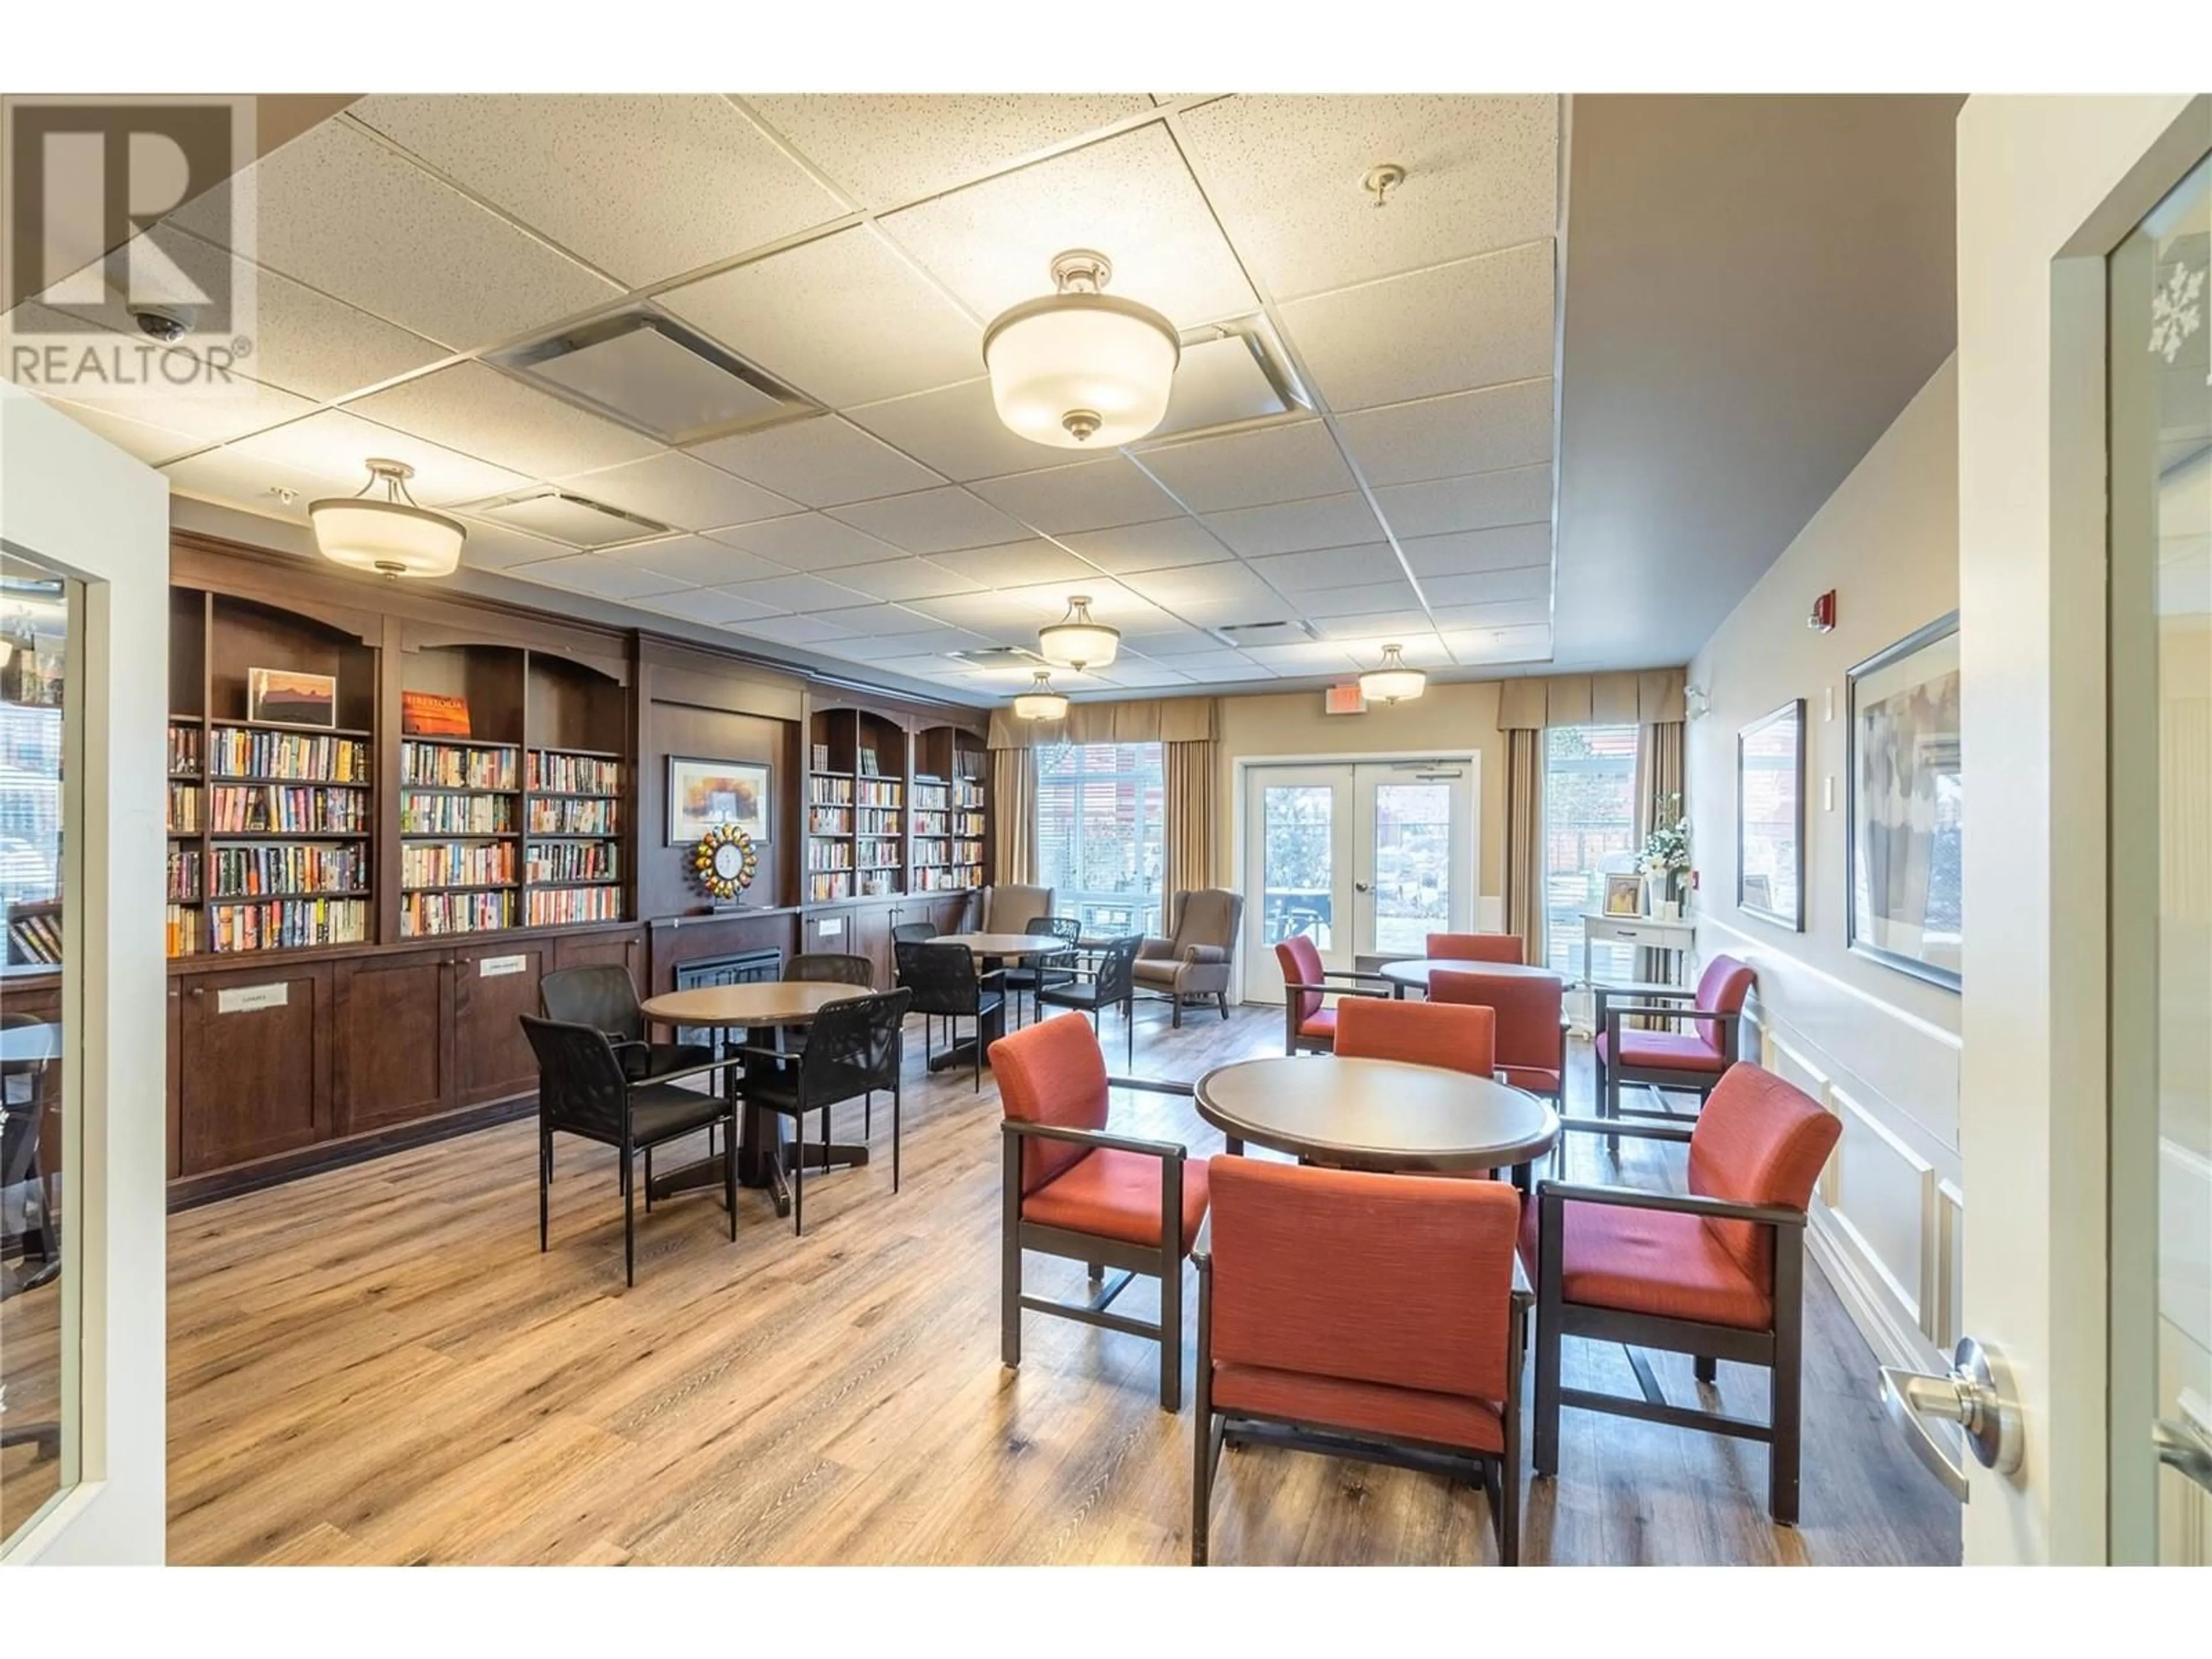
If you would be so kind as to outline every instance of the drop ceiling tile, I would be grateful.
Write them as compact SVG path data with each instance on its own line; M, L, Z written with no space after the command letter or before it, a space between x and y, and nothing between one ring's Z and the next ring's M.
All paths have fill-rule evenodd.
M1113 574L1224 562L1233 556L1200 522L1185 515L1154 522L1061 536L1056 538L1085 560Z
M822 619L850 627L859 635L874 640L898 641L895 649L907 651L913 638L936 636L945 630L945 625L905 606L889 603L843 608L816 613Z
M1030 526L1050 534L1079 532L1159 520L1180 515L1176 503L1124 455L1111 453L1073 465L980 483L973 485L974 492Z
M1355 665L1348 648L1332 641L1307 641L1291 644L1249 647L1243 653L1249 659L1281 675L1322 674L1348 670Z
M343 482L263 456L244 454L233 446L204 451L161 468L176 493L303 525L307 524L308 503L319 497L351 494L365 479Z
M1315 621L1385 612L1418 611L1420 604L1412 586L1401 576L1394 576L1389 580L1320 591L1298 591L1295 595L1301 614Z
M1453 576L1534 566L1549 567L1553 556L1552 527L1547 522L1407 539L1401 543L1414 574L1424 581L1433 576Z
M662 447L655 441L532 388L480 362L466 361L344 404L349 411L515 470L533 477L550 478L605 468L653 455Z
M1194 682L1226 684L1262 684L1276 678L1272 670L1258 663L1247 661L1241 665L1182 669L1188 678Z
M1164 124L1154 123L884 216L881 226L981 318L990 318L1018 302L1053 292L1050 262L1069 248L1095 249L1105 255L1113 267L1107 291L1158 309L1181 328L1253 312L1258 301Z
M1079 593L1087 598L1093 619L1127 633L1169 620L1158 607L1121 584L1096 575L1080 584L1046 581L1000 589L998 598L1026 605L1042 623L1059 622L1065 617L1073 597Z
M1139 453L1140 464L1192 511L1203 514L1340 493L1353 489L1355 482L1322 421L1309 421L1162 446Z
M1552 572L1548 566L1425 579L1420 585L1431 605L1442 607L1549 597L1552 590Z
M631 601L636 606L697 623L711 626L726 626L732 623L757 620L782 614L778 608L711 588L695 588L661 596L642 598Z
M474 349L532 331L546 324L606 304L622 290L407 161L342 118L324 123L263 158L252 170L257 261L347 303L454 349ZM234 180L186 205L175 217L185 229L219 244L227 237Z
M1553 633L1549 625L1511 628L1492 631L1455 631L1446 635L1447 643L1460 664L1547 661L1552 658L1553 646Z
M756 622L743 622L730 625L734 630L779 644L809 646L859 637L849 627L811 616L779 616Z
M977 591L981 584L939 563L910 556L840 568L836 579L839 583L888 601L905 601L938 598Z
M460 557L464 565L497 571L520 563L544 562L570 556L576 550L562 544L526 534L497 524L461 516L467 532Z
M464 186L634 289L752 250L846 214L847 205L784 153L726 98L718 95L442 94L370 96L350 112Z
M156 466L207 447L205 441L166 428L136 420L102 405L53 401L53 407L112 444L148 465Z
M982 378L846 410L857 423L957 483L1064 465L1066 452L1020 437L1006 426L997 414L988 379Z
M1552 605L1548 596L1532 599L1434 606L1431 611L1438 627L1448 631L1457 629L1494 629L1526 625L1548 625L1551 620Z
M94 395L90 392L70 399L72 407L97 408L103 415L177 433L187 441L170 454L228 441L312 414L317 406L310 401L256 382L240 380L225 388L186 396L150 389L115 390Z
M1355 665L1362 669L1378 665L1385 647L1398 645L1402 659L1410 665L1425 668L1449 667L1452 659L1448 647L1432 626L1423 620L1417 627L1402 630L1373 629L1364 635L1338 637L1334 641L1349 652Z
M626 599L678 592L690 585L657 573L596 554L584 553L536 562L514 564L506 568L506 574L610 599Z
M835 415L822 415L694 445L690 452L726 471L817 508L933 487L945 482L941 476Z
M1216 638L1201 629L1178 622L1162 620L1125 633L1124 647L1140 655L1172 661L1179 670L1186 665L1186 659L1196 658L1198 665L1205 665L1206 658L1234 656Z
M798 570L809 571L868 565L898 557L900 550L820 513L807 513L714 531L713 538Z
M422 439L368 422L343 410L328 410L240 441L230 447L247 458L293 467L346 483L342 494L350 494L368 481L363 465L371 457L398 459L416 469L407 486L418 502L433 507L481 499L523 487L527 477Z
M1550 373L1554 354L1553 246L1547 241L1316 296L1280 307L1280 315L1319 394L1339 413L1443 393L1512 382Z
M1247 609L1253 613L1242 620L1271 620L1287 613L1285 601L1248 566L1234 562L1165 569L1134 574L1123 579L1124 584L1143 598L1189 621L1194 610Z
M770 519L799 512L797 504L678 451L662 450L650 457L616 466L563 476L556 481L573 493L678 528L695 532Z
M1255 557L1352 545L1372 541L1381 537L1381 526L1363 494L1354 492L1206 515L1205 521L1211 530L1240 555Z
M1425 611L1414 608L1312 618L1324 637L1338 643L1351 646L1376 641L1401 643L1407 635L1433 636L1435 625Z
M1550 463L1554 448L1553 381L1546 377L1513 385L1416 401L1348 415L1339 420L1347 444L1370 486L1382 486Z
M723 585L726 592L785 611L805 612L826 611L866 604L868 596L816 576L795 574L751 581Z
M841 408L938 387L974 377L981 366L981 328L895 252L876 231L864 224L661 294L658 303L825 405Z
M874 209L885 210L1005 167L1020 159L1148 109L1143 94L1064 94L979 95L908 94L830 95L802 94L747 94L745 101L819 168Z
M1394 534L1401 539L1457 532L1548 521L1552 516L1553 473L1549 465L1537 465L1500 471L1390 486L1376 491L1376 499Z
M945 488L842 506L832 516L914 554L934 554L1012 543L1024 533L1022 526L962 488Z
M1019 643L1034 649L1036 631L1042 623L1054 619L1058 611L1042 611L1034 602L997 591L915 599L908 606L946 625L970 629L1002 643Z
M1034 540L948 553L939 557L935 562L987 587L1007 589L1044 581L1102 582L1106 579L1081 560L1048 542Z
M688 535L629 545L605 554L612 561L700 586L720 586L793 574L789 567L707 538Z
M1118 687L1127 689L1158 688L1192 684L1192 677L1164 664L1125 655L1118 658L1099 678Z
M1291 553L1249 561L1252 568L1277 589L1288 593L1378 585L1403 580L1403 568L1389 543L1374 543L1363 545Z
M1555 96L1374 96L1246 95L1220 100L1183 115L1181 129L1207 192L1242 253L1279 301L1552 236L1557 227L1559 102ZM1370 167L1387 160L1407 172L1379 211L1362 183Z

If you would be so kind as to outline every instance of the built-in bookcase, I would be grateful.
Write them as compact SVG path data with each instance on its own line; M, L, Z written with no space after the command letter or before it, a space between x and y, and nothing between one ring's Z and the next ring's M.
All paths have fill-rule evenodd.
M496 931L517 926L521 915L524 728L526 653L517 647L468 643L407 650L401 653L402 718L398 750L399 937L413 939Z
M811 902L900 895L908 889L909 744L906 730L895 721L869 711L842 708L818 711L813 716L806 803L805 898Z
M526 861L526 921L533 927L622 920L627 914L628 872L624 867L628 780L623 753L625 702L621 688L591 669L563 659L533 655L530 661L528 706L532 744L528 756Z
M912 802L912 891L920 892L969 890L980 888L985 880L985 752L981 737L960 728L936 726L916 734Z

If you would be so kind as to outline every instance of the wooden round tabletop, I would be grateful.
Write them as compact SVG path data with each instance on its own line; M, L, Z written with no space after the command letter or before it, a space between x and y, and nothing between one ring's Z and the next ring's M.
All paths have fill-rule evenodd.
M1477 973L1508 977L1538 978L1560 982L1562 975L1547 968L1452 958L1421 958L1384 963L1377 971L1398 986L1427 989L1432 972L1438 969Z
M665 1024L709 1027L805 1024L827 1004L870 994L865 988L842 982L805 981L761 981L696 988L652 997L641 1005L647 1018Z
M1060 951L1068 948L1068 942L1049 934L974 933L937 936L927 943L962 946L979 957L1021 957Z
M1224 1065L1205 1074L1194 1086L1199 1115L1233 1139L1261 1145L1332 1167L1391 1172L1497 1169L1528 1162L1552 1148L1559 1134L1559 1116L1547 1103L1520 1090L1473 1073L1390 1060L1304 1055L1265 1057Z

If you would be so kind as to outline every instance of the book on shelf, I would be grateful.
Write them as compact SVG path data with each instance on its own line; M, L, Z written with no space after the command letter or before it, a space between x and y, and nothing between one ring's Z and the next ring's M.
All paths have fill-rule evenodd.
M814 840L808 842L807 866L811 871L851 870L854 861L853 847L838 842Z
M198 775L202 771L202 732L197 726L172 723L167 729L167 772L176 775Z
M863 836L857 841L857 864L861 866L877 869L896 869L902 866L900 842L894 839L869 838Z
M976 782L963 780L954 785L952 805L958 807L981 809L985 804L983 786Z
M854 799L854 782L851 778L814 775L810 778L810 803L828 805L849 805Z
M419 787L512 791L517 787L517 760L513 749L472 746L460 742L409 738L400 744L400 781Z
M862 806L896 808L902 805L903 786L900 781L869 779L860 781L854 799Z
M555 884L565 883L613 882L619 878L617 843L607 841L532 842L528 846L526 864L526 880L534 884Z
M361 899L294 898L267 901L215 901L209 905L208 949L215 953L367 942L368 928L368 906Z
M370 827L369 799L366 793L354 788L279 785L212 786L207 823L214 834L259 833L281 834L368 834Z
M407 892L401 896L401 934L404 939L501 930L514 925L516 894L512 889L476 893Z
M212 896L220 898L296 896L360 891L371 884L373 868L364 842L278 843L264 846L222 846L214 849L212 861Z
M514 832L517 827L514 799L510 796L496 794L462 794L423 791L404 791L401 797L400 827L402 835L496 835Z
M859 896L869 897L890 896L899 892L898 872L895 871L864 871L860 873Z
M528 920L532 926L546 926L623 920L623 895L619 886L609 886L538 889L528 893Z
M373 775L367 742L356 738L218 726L211 734L209 769L213 775L316 782L368 784Z
M818 902L839 900L850 896L850 872L816 873L809 877L808 893L810 901Z
M202 854L198 848L171 847L167 854L167 898L173 902L189 902L196 901L201 896Z
M896 811L881 808L863 808L857 811L854 826L855 833L864 836L896 836L902 833L902 814Z
M529 789L581 795L616 795L621 789L621 762L611 758L538 749L531 750L526 765Z
M198 907L172 902L165 909L166 955L170 957L197 954L204 949L204 916Z
M610 799L575 799L562 797L531 796L528 799L528 829L532 834L615 836L619 833L619 802Z
M846 807L815 805L810 807L808 826L811 834L828 836L842 836L852 832L852 809Z
M813 744L811 748L811 767L814 771L822 772L829 770L830 747L823 744Z
M404 887L413 889L447 887L488 887L514 883L516 871L516 847L513 842L463 841L446 842L410 842L401 848L401 876Z
M465 738L471 734L471 717L468 702L465 696L403 690L401 696L403 734Z
M203 787L195 783L171 781L167 789L167 828L171 832L189 834L199 832L203 827L202 810L204 797Z

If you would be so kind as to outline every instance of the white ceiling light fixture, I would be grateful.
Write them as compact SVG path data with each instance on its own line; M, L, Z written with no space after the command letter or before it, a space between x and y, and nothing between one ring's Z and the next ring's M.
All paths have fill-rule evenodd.
M1382 660L1377 668L1362 672L1358 682L1364 698L1389 704L1419 698L1425 690L1425 672L1406 665L1401 658L1401 645L1393 642L1384 647Z
M459 521L416 504L404 483L414 473L411 465L389 459L370 458L365 464L371 476L361 492L349 498L325 498L310 503L308 512L320 552L334 562L390 576L447 576L456 568L467 532ZM381 500L370 495L380 481L386 488Z
M1039 670L1035 673L1030 689L1017 695L1013 701L1012 710L1016 718L1029 720L1058 720L1065 718L1069 706L1069 698L1051 688L1049 670Z
M1152 431L1164 417L1181 351L1180 335L1168 319L1146 306L1103 292L1112 270L1106 256L1090 250L1070 250L1054 258L1050 269L1057 293L1018 304L996 318L984 335L983 353L998 415L1012 431L1040 444L1063 448L1107 448L1133 441Z
M1040 652L1048 663L1079 671L1109 666L1116 658L1121 635L1118 629L1094 621L1089 612L1090 597L1077 594L1070 597L1068 612L1062 621L1039 630Z

